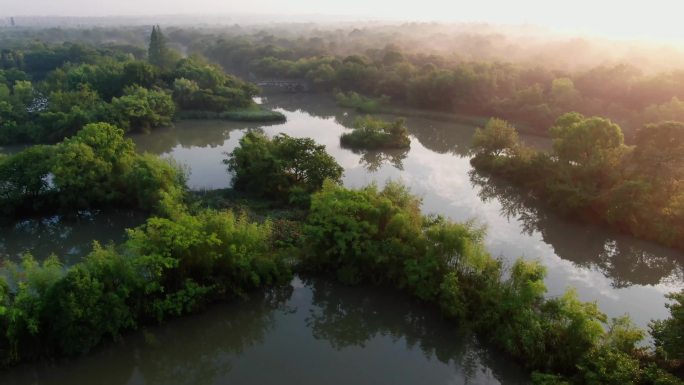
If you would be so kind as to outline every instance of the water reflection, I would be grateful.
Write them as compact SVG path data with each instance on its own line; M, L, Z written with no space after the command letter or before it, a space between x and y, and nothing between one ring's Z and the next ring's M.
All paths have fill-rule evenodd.
M171 157L190 166L189 186L194 189L212 189L230 187L231 178L222 162L226 152L231 152L247 130L262 128L266 135L273 136L282 132L295 137L310 137L322 144L345 170L344 186L357 188L374 182L381 186L389 179L401 180L423 199L423 211L440 214L457 221L475 219L488 226L487 247L492 254L510 263L520 256L539 259L547 266L549 295L558 295L571 286L576 288L581 300L596 301L607 314L614 317L628 312L640 326L646 327L651 319L666 316L664 293L681 289L683 282L682 255L672 250L608 231L603 228L565 221L534 205L524 204L500 182L484 180L478 185L471 180L468 148L476 126L452 121L430 119L423 117L408 117L407 124L411 138L411 148L405 152L353 152L340 146L339 137L348 130L358 113L337 108L333 100L315 95L288 95L268 96L263 102L266 107L276 108L287 116L287 122L277 125L260 125L219 121L178 122L175 128L134 137L140 151L151 151ZM550 144L548 139L521 135L521 139L537 148L546 149Z
M512 379L523 377L519 369L506 364L500 365L508 359L495 353L480 345L475 337L466 330L460 330L456 324L452 324L434 314L434 309L423 303L404 297L394 290L373 288L350 288L340 289L338 285L328 281L315 279L307 282L313 287L313 307L307 321L315 338L327 341L335 350L342 350L351 346L365 347L379 336L396 341L401 341L410 349L420 350L424 356L455 368L461 374L463 383L478 383L482 381L481 375L485 374L502 383L513 383ZM426 384L430 381L418 381Z
M622 288L634 285L656 285L666 281L675 282L684 282L684 258L680 252L649 242L637 240L627 235L609 232L597 226L569 222L544 209L521 190L507 184L502 180L471 170L470 176L473 186L479 189L478 195L485 202L495 199L501 204L501 215L510 218L516 218L522 223L521 230L530 235L538 231L545 242L551 245L557 255L581 267L597 269L610 279L613 287Z
M408 155L408 149L394 149L380 150L358 149L351 149L352 152L361 156L358 163L370 172L377 172L383 165L387 163L399 170L403 170L403 160L405 160Z
M149 152L158 155L170 153L175 148L179 147L184 149L197 148L215 148L223 146L226 142L231 141L231 134L246 129L260 129L279 123L260 123L207 120L185 120L176 123L171 127L161 128L150 134L140 133L131 134L130 136L136 143L137 148L141 151Z
M446 384L525 384L525 378L519 368L481 346L470 334L458 332L435 312L396 293L373 288L350 288L319 280L295 281L291 285L254 294L249 299L228 305L219 305L202 314L175 320L160 327L137 333L92 355L54 365L28 366L13 369L0 375L0 383L18 385L39 383L48 385L59 384L82 385L96 383L106 385L198 385L238 383L267 384L414 384L423 383Z
M103 348L82 358L41 365L29 365L8 370L0 375L0 383L21 385L38 383L48 385L54 384L87 385L95 383L105 385L141 384L152 385L199 385L212 384L231 373L234 356L242 354L251 347L262 343L266 335L275 327L275 311L286 309L284 305L292 293L292 286L287 286L253 294L250 300L231 305L217 306L202 314L174 320L161 326L145 330L127 337L111 346ZM255 368L260 363L254 362Z
M94 212L84 212L74 216L54 216L39 218L31 218L4 224L0 226L0 261L6 259L18 261L21 255L30 252L37 260L42 260L51 254L56 254L67 265L71 265L77 262L92 249L92 242L96 240L103 244L111 242L120 243L125 237L125 229L137 226L145 220L145 213L128 210L106 210Z

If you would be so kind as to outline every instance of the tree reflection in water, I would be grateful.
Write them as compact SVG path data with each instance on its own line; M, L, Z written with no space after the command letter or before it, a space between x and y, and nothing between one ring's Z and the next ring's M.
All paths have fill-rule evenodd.
M88 385L92 384L109 385L141 384L150 385L212 385L232 371L232 360L253 346L261 344L266 336L275 326L275 315L277 311L290 312L294 310L285 305L292 294L293 287L289 285L251 294L249 299L228 305L218 305L201 314L173 320L163 325L147 329L126 337L112 346L105 347L84 357L49 364L31 365L12 369L0 374L0 382L4 385L25 385L38 383L48 385L68 384L73 385Z
M65 384L76 385L96 384L109 385L199 385L241 383L277 384L282 383L312 384L383 383L418 383L419 379L435 382L522 384L528 382L520 368L480 345L472 335L455 324L445 321L434 308L413 300L400 292L373 287L345 287L327 280L296 278L291 285L250 294L250 298L227 305L218 305L201 314L185 317L127 336L121 341L85 357L47 365L16 368L0 374L0 383L22 385L38 383L49 385Z
M680 282L684 279L684 256L678 251L649 242L636 239L630 236L606 230L598 225L591 225L564 220L536 203L534 197L526 192L490 175L471 170L469 174L472 185L479 189L478 195L484 201L497 200L501 205L501 212L506 218L520 220L524 233L531 234L539 232L545 242L551 245L558 256L586 268L596 268L612 281L612 286L616 288L628 287L634 285L656 285L661 283Z
M312 308L306 322L315 338L326 341L337 351L350 347L363 347L373 339L380 336L390 337L395 343L403 339L408 349L418 348L428 360L435 359L454 368L464 376L458 380L469 384L480 374L488 372L502 384L515 383L522 377L521 372L517 369L505 364L507 359L481 345L475 336L462 325L445 320L432 306L415 300L396 290L373 287L344 287L328 280L310 279L305 282L313 289Z
M353 153L360 155L359 163L370 172L378 171L385 163L388 163L399 170L403 170L403 162L407 157L409 149L391 149L381 150L359 149L353 148L355 149L351 149Z
M144 354L139 356L138 367L147 385L209 385L226 376L232 369L231 361L251 347L263 343L265 337L275 326L275 315L277 311L292 312L287 303L292 294L293 286L284 286L253 294L249 300L218 309L209 317L202 315L194 319L181 319L169 325L146 333Z

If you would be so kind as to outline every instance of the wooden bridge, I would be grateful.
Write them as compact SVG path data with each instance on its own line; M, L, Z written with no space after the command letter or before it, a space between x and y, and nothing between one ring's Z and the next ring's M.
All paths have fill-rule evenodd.
M308 81L304 79L269 79L267 80L261 80L256 83L259 87L266 88L275 88L283 90L289 92L305 92L310 89L310 85Z

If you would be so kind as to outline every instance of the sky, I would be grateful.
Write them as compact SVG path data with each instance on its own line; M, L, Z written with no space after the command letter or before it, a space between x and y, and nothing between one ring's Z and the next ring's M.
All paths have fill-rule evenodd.
M189 15L242 13L280 15L329 15L352 16L374 19L424 21L488 22L498 24L529 24L547 27L563 32L598 35L616 38L684 41L684 24L679 20L684 12L684 0L492 0L339 0L335 1L319 0L83 0L0 0L0 17L19 16L127 16L185 14Z

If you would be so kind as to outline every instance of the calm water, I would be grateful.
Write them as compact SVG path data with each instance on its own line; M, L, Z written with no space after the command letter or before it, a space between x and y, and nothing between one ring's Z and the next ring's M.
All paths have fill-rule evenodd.
M78 261L92 250L93 241L97 241L104 245L111 242L119 243L125 239L125 229L135 227L144 222L145 216L142 212L120 210L109 210L90 213L83 213L77 216L69 218L58 216L25 219L13 223L0 225L0 263L4 260L18 261L26 253L30 253L38 260L42 260L54 253L65 265L71 265Z
M263 125L215 121L180 122L173 128L133 137L139 150L171 157L187 165L190 171L189 184L193 189L209 189L230 187L231 179L222 162L248 129L262 129L269 137L282 132L295 137L312 137L329 151L345 169L344 184L349 187L360 187L373 182L383 185L388 179L401 180L422 197L424 212L441 214L458 221L473 219L488 227L487 246L492 254L510 262L519 256L541 260L548 268L547 285L551 296L560 295L567 287L575 287L582 300L597 301L602 309L612 317L629 313L638 324L645 327L651 319L666 317L664 294L684 287L684 256L676 251L597 227L565 221L521 198L516 191L500 181L490 181L475 174L469 162L468 150L475 124L410 117L407 122L412 137L410 150L354 152L340 147L339 137L355 119L355 113L337 107L327 98L308 95L280 95L266 98L264 104L277 109L287 116L288 122L276 125ZM544 148L550 146L547 138L522 137L533 146Z
M12 371L2 384L85 384L94 383L112 384L339 383L520 383L517 370L482 347L470 336L459 334L418 304L384 291L342 288L316 280L305 284L295 279L292 288L265 293L246 302L213 308L204 314L182 319L130 337L96 354L52 368L30 367ZM336 107L330 99L308 95L271 96L262 101L287 115L287 123L266 125L217 121L184 121L171 128L132 137L140 150L163 155L185 164L190 172L189 184L194 190L230 187L231 179L222 162L248 129L263 130L269 137L282 132L295 137L311 137L325 146L345 169L344 184L350 188L400 179L423 198L423 212L441 214L457 221L474 220L488 228L487 246L492 254L510 262L519 257L541 260L548 268L547 285L552 297L573 286L583 300L594 301L611 317L629 313L639 326L646 327L650 319L666 317L664 294L684 287L684 256L676 251L593 226L567 222L526 200L505 182L487 179L473 172L467 150L476 124L465 122L412 118L406 120L412 137L410 150L355 152L339 147L339 136L348 129L356 114ZM76 261L94 238L104 241L121 239L125 228L138 224L143 218L132 218L99 215L85 222L54 220L22 222L0 234L0 254L15 256L28 249L43 255L54 249ZM544 149L549 141L538 137L523 137L530 144Z
M227 305L218 305L201 314L178 319L158 327L130 335L118 343L82 358L50 365L15 368L0 375L0 383L7 385L41 384L50 385L134 385L285 384L312 385L325 384L338 385L360 384L525 384L525 378L516 366L479 345L475 338L446 323L438 314L399 294L374 288L349 288L318 280L304 282L296 278L290 286L252 295L250 299Z

